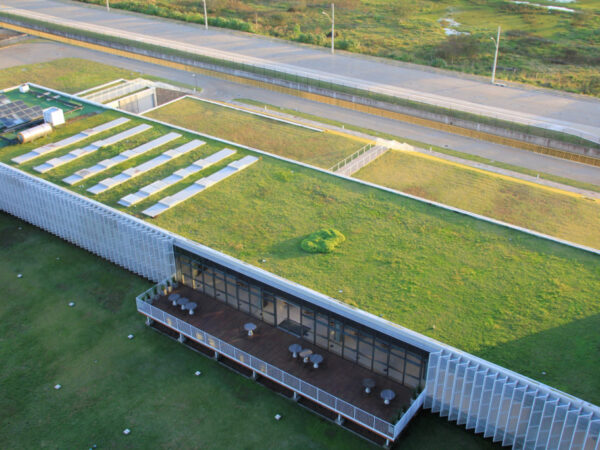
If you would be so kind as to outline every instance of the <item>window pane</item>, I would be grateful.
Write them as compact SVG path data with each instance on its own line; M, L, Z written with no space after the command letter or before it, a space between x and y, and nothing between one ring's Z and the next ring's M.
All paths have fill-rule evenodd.
M314 313L312 310L302 307L302 314L303 338L309 342L314 343L315 335L315 324Z
M335 319L330 319L329 326L329 350L341 356L342 352L342 334L343 324L339 321Z

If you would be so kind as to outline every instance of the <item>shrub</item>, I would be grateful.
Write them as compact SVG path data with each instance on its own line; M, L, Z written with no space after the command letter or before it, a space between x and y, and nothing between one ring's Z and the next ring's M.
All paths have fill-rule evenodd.
M330 228L328 229L321 229L308 235L301 243L301 249L310 253L331 253L340 244L345 241L345 237L342 233L335 229Z

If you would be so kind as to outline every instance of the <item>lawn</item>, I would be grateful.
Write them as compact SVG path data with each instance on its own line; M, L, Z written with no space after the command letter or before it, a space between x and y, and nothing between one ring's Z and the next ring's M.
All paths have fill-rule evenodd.
M503 31L498 62L498 78L525 82L537 85L600 96L600 77L598 73L600 49L600 3L596 0L580 0L566 4L550 0L531 2L574 9L574 13L557 11L501 0L410 0L399 2L384 0L340 0L335 3L336 45L339 49L443 68L490 76L495 46L490 37L495 36L499 24ZM294 0L275 2L265 0L207 1L209 25L230 28L326 47L330 45L330 21L321 12L330 13L330 3ZM202 3L185 0L112 0L110 6L189 22L204 23ZM105 0L79 0L103 6Z
M578 181L546 173L492 160L479 156L429 144L422 142L393 135L362 127L348 124L327 118L317 116L288 108L283 108L262 102L244 98L235 99L235 101L246 104L261 107L317 122L332 125L339 128L343 128L372 136L390 140L397 140L400 142L405 142L413 146L425 149L430 148L436 152L446 154L496 167L497 167L524 174L534 176L583 189L600 192L600 180L595 184Z
M5 448L109 448L197 448L216 449L235 448L260 449L265 448L318 449L375 448L357 437L299 407L292 402L145 327L141 316L135 310L135 296L150 286L149 282L36 228L0 212L0 281L5 288L4 301L0 305L0 332L2 336L0 377L3 393L0 397L0 447ZM400 444L403 449L437 448L474 449L493 448L490 443L438 417L422 413L408 429ZM272 417L282 413L283 419L277 423ZM132 429L129 436L122 435L125 428ZM196 370L203 372L200 377L193 376ZM59 391L52 387L57 384L63 385ZM126 339L131 332L133 340Z
M30 82L68 93L73 94L120 78L131 79L142 77L153 80L166 81L159 78L89 60L77 58L62 58L47 62L17 66L0 70L0 85L3 89L23 83ZM172 84L178 83L168 82Z
M189 98L186 98L150 112L147 116L180 126L286 157L321 167L328 168L356 151L364 145L362 142L327 132L320 132L221 106Z
M416 154L397 151L389 151L354 175L357 178L480 214L567 240L600 249L600 201L585 199L577 195L570 195L481 171Z
M600 402L600 337L596 331L600 326L600 257L477 220L387 192L263 155L258 163L151 220L138 212L164 195L153 196L133 209L120 208L165 228L422 333L595 403ZM42 176L61 185L62 177L143 141L166 128L157 127L127 142L102 150ZM307 254L300 249L300 240L320 228L336 228L346 236L346 241L332 254ZM189 164L184 157L126 183L98 198L113 207L120 196ZM164 150L156 150L115 167L75 188L76 192L88 195L84 188L107 176L111 176ZM14 146L0 152L3 162L17 152ZM224 145L210 142L200 152L212 152ZM190 179L164 192L166 196L194 180ZM99 116L75 122L80 127ZM181 141L174 141L174 146L192 137L184 133ZM22 146L17 153L25 152L29 147ZM197 179L209 172L198 172ZM32 162L24 169L31 171Z

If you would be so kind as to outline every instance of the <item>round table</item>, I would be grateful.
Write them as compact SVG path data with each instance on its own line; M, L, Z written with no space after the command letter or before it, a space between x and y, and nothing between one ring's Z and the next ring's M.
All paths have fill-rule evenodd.
M180 294L174 293L173 293L168 296L168 300L171 301L173 306L176 306L176 301L180 298Z
M303 349L299 354L300 358L302 358L304 363L306 363L309 361L309 357L313 354L312 350L308 349Z
M244 326L244 330L247 331L248 335L249 336L253 336L254 332L255 331L257 327L256 324L252 323L246 323Z
M313 363L313 368L318 369L319 365L319 364L323 362L323 356L319 354L312 354L309 358L310 362Z
M370 378L366 378L362 380L362 386L364 387L366 395L367 393L368 395L371 391L376 385L376 383L374 379Z
M182 297L181 297L176 300L176 304L180 306L181 306L181 310L185 310L187 304L190 302L188 298Z
M189 315L193 315L194 313L194 311L197 307L198 306L197 303L193 302L189 302L188 304L187 302L186 308L189 312Z
M297 358L298 354L298 353L302 351L302 348L300 344L294 343L289 346L288 349L292 354L293 359L294 358Z
M380 395L386 405L389 405L391 401L395 398L396 395L395 392L390 389L386 389L382 391Z

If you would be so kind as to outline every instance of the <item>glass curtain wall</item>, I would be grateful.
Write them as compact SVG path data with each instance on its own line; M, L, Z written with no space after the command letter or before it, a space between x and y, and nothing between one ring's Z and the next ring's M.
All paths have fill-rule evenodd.
M208 295L254 317L297 336L306 341L356 363L366 368L410 387L416 387L424 384L428 354L405 344L393 341L381 334L309 304L299 299L290 297L267 286L219 266L207 260L184 251L176 251L177 279L184 284Z

